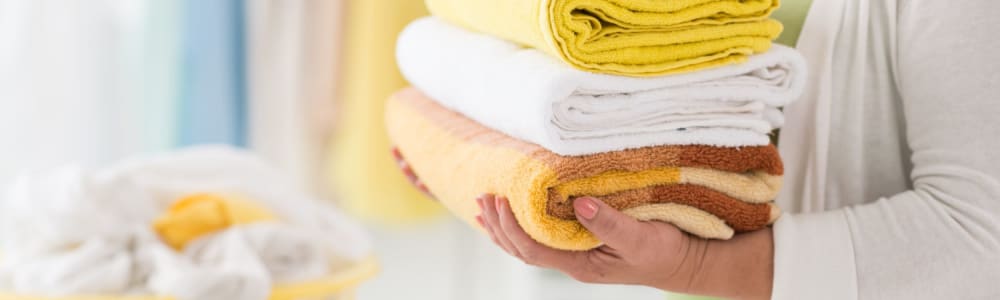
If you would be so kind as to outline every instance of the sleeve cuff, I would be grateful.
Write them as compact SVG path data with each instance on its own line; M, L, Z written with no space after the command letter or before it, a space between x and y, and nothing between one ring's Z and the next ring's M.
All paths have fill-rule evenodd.
M810 214L784 215L774 226L774 276L772 294L772 299L780 300L789 299L858 299L857 276L852 239L849 226L842 210Z

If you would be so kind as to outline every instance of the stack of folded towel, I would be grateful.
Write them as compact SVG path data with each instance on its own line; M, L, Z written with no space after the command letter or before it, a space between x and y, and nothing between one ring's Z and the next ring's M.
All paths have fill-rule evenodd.
M768 135L785 121L779 108L799 98L806 79L803 58L793 49L770 43L781 32L781 25L768 17L778 5L778 0L685 0L662 2L635 0L526 0L506 1L470 0L426 0L434 16L413 22L400 36L397 48L398 63L404 76L416 87L397 92L389 101L386 114L389 134L423 182L446 206L472 224L478 211L474 199L483 192L507 196L519 223L535 240L558 249L579 250L594 248L600 243L575 220L570 201L578 196L594 196L638 219L671 222L687 232L706 238L729 239L734 233L766 228L781 212L772 202L781 186L782 163Z

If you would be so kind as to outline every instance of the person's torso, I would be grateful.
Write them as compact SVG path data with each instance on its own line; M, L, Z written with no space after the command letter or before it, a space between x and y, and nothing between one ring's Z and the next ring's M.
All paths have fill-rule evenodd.
M903 108L895 77L896 0L824 0L828 2L817 1L809 14L832 14L837 12L826 10L826 5L844 5L842 14L818 22L811 15L805 23L799 46L808 49L815 39L831 39L826 55L820 55L814 51L803 51L812 66L825 65L825 68L810 69L810 86L801 101L814 101L816 97L828 96L829 106L815 110L817 120L827 117L826 130L821 129L801 135L805 140L786 139L783 134L781 141L783 154L803 143L814 143L817 152L825 151L825 155L812 156L820 161L813 165L804 165L800 160L786 161L786 190L779 201L783 208L792 211L820 211L873 201L910 189L910 152L906 143ZM810 187L802 188L812 178L817 166L826 172ZM836 36L807 36L818 32L827 32ZM784 128L805 125L790 121ZM829 58L828 64L816 62ZM829 27L821 31L817 26Z

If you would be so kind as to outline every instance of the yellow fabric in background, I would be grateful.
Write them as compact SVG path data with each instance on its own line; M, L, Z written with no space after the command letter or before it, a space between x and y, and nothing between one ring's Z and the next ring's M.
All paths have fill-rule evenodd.
M200 237L235 225L276 220L272 213L262 206L247 200L240 199L235 197L205 193L187 196L178 200L167 211L154 221L153 228L165 243L177 250L181 250L189 243Z
M427 0L427 6L434 15L469 29L490 34L544 51L579 69L600 73L633 76L653 76L687 72L745 61L748 55L767 51L782 29L782 24L767 17L779 6L779 0L674 0L670 1L634 0Z
M401 173L390 153L390 143L386 135L383 116L385 100L395 91L407 85L398 71L395 61L395 44L398 33L411 21L427 14L422 0L364 0L347 2L345 33L341 78L337 129L330 148L329 170L334 183L334 192L340 196L342 206L345 210L366 220L389 225L399 225L430 218L443 212L439 205L412 187Z

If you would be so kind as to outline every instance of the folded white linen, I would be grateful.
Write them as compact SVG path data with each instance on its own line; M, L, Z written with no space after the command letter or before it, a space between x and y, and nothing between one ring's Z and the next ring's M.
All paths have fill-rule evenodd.
M560 155L582 155L649 146L675 144L703 144L719 146L768 145L770 132L784 122L778 108L800 97L806 78L804 59L793 49L775 44L769 52L753 56L745 63L677 75L646 78L637 78L591 73L575 69L542 52L487 35L471 32L432 17L414 21L400 35L397 45L397 59L401 72L416 87L446 107L501 132L542 146Z

